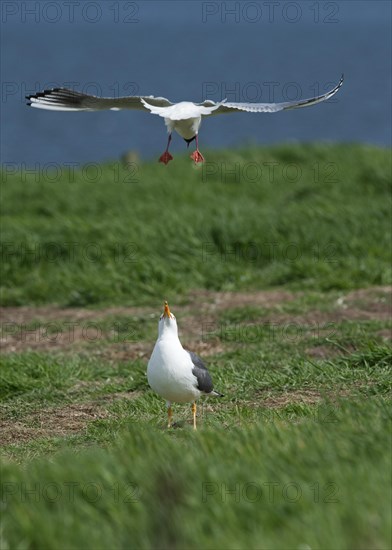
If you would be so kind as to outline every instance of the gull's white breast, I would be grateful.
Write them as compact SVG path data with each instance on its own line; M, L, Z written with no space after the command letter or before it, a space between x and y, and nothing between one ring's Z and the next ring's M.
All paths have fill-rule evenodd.
M198 398L201 394L197 387L197 380L192 372L193 364L189 355L182 347L179 341L169 338L160 338L156 343L147 368L147 376L149 384L154 391L168 401L183 403L193 401Z
M165 123L168 130L170 133L174 130L182 137L186 139L191 139L197 134L201 124L201 116L197 118L190 118L179 120L173 120L169 118L165 118Z
M180 102L173 105L162 107L149 104L143 97L140 102L152 113L164 118L169 132L175 131L182 137L186 139L191 139L197 134L201 123L201 117L209 115L215 110L219 108L222 103L215 104L208 107L200 105L196 105L195 103L186 101Z

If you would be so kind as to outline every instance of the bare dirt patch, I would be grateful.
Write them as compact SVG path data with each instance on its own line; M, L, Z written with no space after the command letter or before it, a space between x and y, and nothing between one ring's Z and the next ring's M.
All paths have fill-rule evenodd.
M82 322L101 321L111 316L125 316L158 319L160 312L146 307L116 307L100 309L62 308L48 306L44 307L16 307L0 309L3 333L0 343L0 350L8 353L23 352L28 350L77 353L86 353L115 362L142 359L147 362L155 342L155 336L151 341L125 342L89 342L80 328ZM225 342L213 335L213 328L219 321L222 311L238 307L257 306L272 309L297 298L302 294L283 291L263 291L247 293L196 291L190 293L186 304L172 307L179 319L180 337L184 346L206 357L226 352L235 347L235 343ZM8 420L0 423L0 443L5 444L18 443L46 437L60 437L83 432L92 421L109 417L108 404L117 399L134 398L137 393L124 391L105 395L96 400L84 403L73 403L57 408L47 408L33 412L19 421ZM318 336L328 337L340 322L347 320L386 320L392 317L392 287L375 287L344 293L334 302L332 311L315 310L296 315L274 311L266 318L260 319L259 323L294 324L304 327L317 327ZM260 398L253 406L277 409L295 403L314 405L327 398L334 400L333 396L326 395L315 389L304 389L277 393L266 390L260 391ZM50 340L51 334L42 335L42 324L65 321L76 324L71 341L66 332ZM341 354L341 350L336 346L319 343L304 350L311 357L322 359ZM9 330L3 331L8 324L26 327L25 335ZM390 332L383 329L377 333L380 338L391 339ZM95 385L101 382L80 382L80 384ZM40 325L35 330L32 325L35 321ZM338 391L336 397L344 397L344 393ZM80 392L80 388L75 388L75 396ZM203 330L210 331L208 339Z
M268 308L294 299L297 295L291 292L280 290L259 291L247 292L215 292L204 290L199 290L190 292L189 297L190 301L196 305L193 308L201 307L203 313L210 313L217 310L222 310L230 308L249 306L262 306Z
M53 306L37 307L24 307L0 307L2 323L2 336L0 340L0 351L9 353L29 350L40 351L73 351L83 348L90 349L92 353L100 353L94 348L105 339L105 348L111 332L92 325L113 316L150 318L153 314L158 321L160 312L144 307L113 307L101 309L61 308ZM294 298L294 294L281 291L264 291L247 293L195 291L189 294L189 304L175 307L177 316L182 316L180 330L184 345L188 342L200 342L203 338L203 327L213 323L220 311L227 308L254 305L269 307ZM114 358L127 360L144 357L150 354L154 343L138 342L127 342L125 346L120 343L106 346L112 349L107 353ZM219 347L216 343L203 341L198 349L208 354L219 353ZM62 323L59 329L58 323Z
M316 359L326 359L335 356L341 355L341 351L339 349L324 345L318 345L305 349L305 353L309 356Z
M75 433L82 432L90 421L100 418L106 418L108 413L95 405L88 404L73 404L59 408L43 409L38 412L33 413L26 419L20 420L16 422L10 421L3 421L0 425L0 443L3 445L24 442L34 439L49 437L61 437Z
M139 359L148 361L153 351L154 343L140 343L136 344L122 344L121 346L113 344L91 352L94 355L109 361L118 362L122 361L123 362ZM207 357L228 351L229 347L223 344L218 340L205 342L193 340L189 338L182 338L182 342L185 348L186 349L190 349L196 353L205 357Z
M3 323L12 322L22 325L27 325L35 321L47 323L51 321L71 321L99 320L111 315L124 315L137 316L147 314L151 314L151 309L147 309L142 307L112 307L100 309L74 308L61 308L54 306L24 306L20 307L4 307L0 308L0 313Z
M0 351L8 353L21 352L29 350L44 351L78 352L83 350L89 353L116 361L127 361L139 358L147 359L152 352L154 341L110 342L110 330L94 331L94 327L89 327L89 323L102 322L113 316L125 317L158 318L159 312L146 307L113 307L101 309L61 308L50 306L43 307L20 307L0 308L0 313L2 320L2 336L0 340ZM302 294L278 290L250 292L215 292L199 290L189 293L186 304L173 307L179 321L180 337L185 347L208 356L227 350L227 342L223 346L219 339L210 336L223 310L236 307L257 306L272 308L293 300ZM267 322L280 326L315 327L321 336L331 336L335 325L343 321L374 320L387 320L392 318L392 287L373 287L344 293L335 301L333 311L314 310L298 315L274 312L259 321L261 324ZM65 327L57 330L50 324L65 323ZM336 350L328 349L331 355L336 354ZM315 350L314 355L321 354L322 350Z
M344 309L351 310L355 309L363 312L381 314L389 314L389 318L392 314L392 287L386 286L381 286L377 287L373 287L366 289L360 289L350 292L342 297L338 301L340 306Z
M118 399L131 398L135 398L140 392L116 392L101 397L97 400L86 403L74 403L61 407L46 408L33 412L23 419L16 422L11 420L0 421L0 445L4 445L25 442L35 439L49 437L62 437L83 432L87 428L88 424L94 420L107 418L111 415L105 407L108 403Z
M322 401L323 397L319 391L315 390L307 389L309 390L295 390L268 397L265 399L261 399L260 405L264 407L276 409L279 408L283 408L291 404L302 404L313 405L318 403Z
M327 390L322 391L315 389L308 388L296 390L291 390L277 393L263 398L264 391L259 392L261 396L259 406L275 409L283 408L289 405L295 404L314 405L324 402L331 403L336 403L339 399L348 397L352 394L354 390L360 388L362 384L358 384L350 390L340 388L335 391Z

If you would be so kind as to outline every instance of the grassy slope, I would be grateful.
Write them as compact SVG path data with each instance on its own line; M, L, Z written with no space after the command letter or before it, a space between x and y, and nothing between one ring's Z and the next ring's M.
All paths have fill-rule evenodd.
M6 416L18 420L31 415L31 426L38 428L40 423L31 414L41 406L52 407L81 402L104 402L104 397L120 390L140 392L116 401L106 407L111 416L91 422L84 432L65 438L47 437L9 449L2 468L3 549L14 548L28 540L27 548L56 548L58 539L68 548L290 548L387 549L390 542L390 402L388 398L392 353L386 347L374 345L364 352L331 361L310 362L277 342L280 355L277 365L277 350L267 344L262 353L257 345L221 356L211 366L216 383L227 395L213 413L205 411L197 434L189 426L169 432L162 431L163 402L147 390L144 362L113 365L76 357L29 354L8 358L4 367L2 386ZM282 391L306 390L316 389L326 397L317 404L289 404L276 410L265 407L263 396L279 395ZM60 451L52 460L40 458L26 463L27 459ZM15 459L25 462L23 470L15 464ZM75 449L93 447L75 455ZM180 407L176 407L176 417L181 416ZM94 381L102 384L88 386Z
M64 168L60 178L41 167L41 177L34 174L3 175L3 199L2 302L6 305L54 303L71 306L107 303L132 304L155 304L157 296L165 296L173 302L192 288L227 290L262 288L278 285L316 289L346 288L387 283L391 280L389 230L390 200L388 196L390 170L388 152L377 148L351 145L292 145L261 149L249 149L237 152L209 152L204 168L195 169L188 157L178 158L166 167L157 163L143 164L128 172L116 165L76 172L71 176Z
M208 361L216 386L226 397L205 407L197 434L185 422L190 408L175 406L175 416L184 428L163 432L164 404L146 387L145 360L106 362L86 347L66 353L15 353L3 356L0 378L2 408L5 423L17 431L22 424L37 436L3 449L0 547L5 550L17 548L76 548L205 548L386 549L391 547L390 389L392 354L378 333L391 325L385 320L343 320L330 331L314 336L313 328L302 321L300 339L281 330L272 337L266 322L273 311L240 306L221 311L217 326L230 328L216 334L224 349ZM106 175L114 172L107 166L104 180L93 184L85 181L46 183L7 178L4 194L6 213L3 240L10 243L26 242L42 253L50 243L98 243L102 260L91 262L81 255L70 260L66 244L63 259L51 262L33 255L6 255L3 300L9 304L53 303L68 304L155 303L160 295L179 303L191 288L246 289L283 285L310 291L278 309L286 315L332 310L339 294L334 290L388 282L388 164L386 151L352 146L293 146L234 153L240 168L274 159L283 167L296 162L303 172L300 180L224 181L191 168L188 159L177 159L168 167L146 164L139 169L139 182L107 185ZM92 406L98 417L74 432L61 435L40 432L45 418L61 421L60 413L82 405ZM344 355L311 360L305 349L318 344L338 347ZM137 261L130 265L118 253L118 242L137 244ZM239 251L257 250L257 261L223 256L237 242ZM156 319L149 319L138 334L138 340L153 341ZM338 183L325 181L328 161L338 166ZM229 162L227 153L209 153L209 162ZM325 177L315 183L312 170L316 158ZM254 333L240 329L233 339L230 327L245 327L254 321ZM292 242L301 255L293 262L286 253ZM274 259L266 254L266 243L276 243ZM207 241L209 256L203 259L202 248ZM25 494L35 488L36 496Z
M263 421L246 428L232 428L229 434L217 425L199 432L183 431L177 436L131 425L107 451L93 450L76 456L69 451L51 462L35 461L24 472L11 464L4 466L3 477L10 483L5 505L3 549L20 547L49 548L66 548L280 548L388 549L390 538L390 467L385 433L390 425L386 406L370 399L365 405L346 403L341 410L341 418L334 423L316 423L309 418L295 424ZM36 502L31 495L21 500L26 489L36 489ZM69 493L72 483L74 493Z

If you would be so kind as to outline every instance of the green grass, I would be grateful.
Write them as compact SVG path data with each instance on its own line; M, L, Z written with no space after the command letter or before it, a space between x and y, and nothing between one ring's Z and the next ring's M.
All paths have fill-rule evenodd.
M158 297L183 299L190 289L241 290L285 285L297 289L345 289L391 282L389 223L390 207L390 155L387 150L361 145L315 145L307 144L207 153L207 164L196 170L187 156L179 157L167 167L157 163L142 164L131 174L123 167L115 164L103 166L96 179L87 170L63 171L59 177L48 172L3 174L2 194L3 202L1 295L3 305L56 303L71 306L110 304L155 304Z
M212 359L210 368L218 388L226 394L199 418L199 430L196 434L185 420L190 417L190 408L175 406L175 415L182 428L164 431L164 403L147 388L144 362L110 363L91 361L87 357L32 353L5 356L1 379L4 420L39 429L38 412L56 413L56 407L86 403L105 408L108 416L90 422L81 432L64 437L48 435L3 448L1 496L3 509L2 548L57 548L59 539L66 548L325 548L386 549L390 547L390 447L391 411L390 402L392 349L381 344L365 345L364 350L332 360L310 361L296 348L287 349L278 342L273 346L242 348L239 341L237 350ZM297 391L304 395L318 395L316 402L289 400ZM129 394L105 403L105 397L121 390ZM268 400L290 397L276 408L267 406Z
M3 464L3 517L2 548L76 548L287 548L386 549L390 547L390 441L384 437L390 426L390 414L384 401L372 399L364 403L347 402L341 405L339 420L318 423L307 417L296 423L260 419L252 425L231 428L230 435L218 425L208 427L196 434L189 430L166 433L133 424L123 428L105 450L92 449L76 456L71 450L61 452L51 461L33 461L22 470L13 463Z
M1 356L0 387L3 438L0 492L0 550L27 549L202 549L385 550L391 548L391 384L392 348L386 336L392 325L388 316L386 288L367 288L390 283L390 154L382 149L356 145L287 145L277 147L206 153L207 165L196 170L186 155L165 167L156 163L141 164L133 174L114 164L103 166L97 182L80 169L72 179L65 169L58 180L26 174L3 175L3 209L1 295L4 306L31 306L6 313L8 322L2 324L2 343L16 345ZM177 315L182 342L203 350L216 388L225 396L199 404L198 432L192 431L190 406L174 405L175 429L165 429L165 402L148 388L146 376L147 353L156 339L157 308L166 297ZM220 300L194 290L247 291L278 288L277 293L263 295L265 301ZM79 337L69 343L60 340L74 321L79 330L97 327L100 338ZM89 311L52 309L52 305L90 307ZM32 337L21 343L14 334L15 327ZM149 306L137 309L101 309L106 306ZM277 165L271 182L271 161Z

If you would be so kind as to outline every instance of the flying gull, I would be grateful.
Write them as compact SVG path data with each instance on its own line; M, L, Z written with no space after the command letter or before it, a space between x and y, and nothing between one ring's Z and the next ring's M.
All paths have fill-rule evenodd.
M218 392L214 391L211 377L201 358L194 353L184 349L178 337L178 330L176 318L171 312L166 301L163 313L160 317L158 327L158 337L147 368L147 376L149 384L153 390L167 401L168 413L168 427L171 427L172 419L172 402L184 403L192 401L193 426L196 430L196 400L202 395L222 396Z
M195 139L196 149L191 156L195 163L203 162L204 158L198 149L198 133L203 116L237 112L270 113L309 106L327 100L333 96L343 84L343 74L338 84L328 92L322 95L307 99L277 103L255 103L229 102L225 99L219 102L208 100L198 103L183 101L175 104L163 97L145 96L135 96L112 98L102 98L78 92L64 88L56 88L43 91L26 97L29 106L36 108L58 111L88 111L132 109L146 111L164 118L168 133L168 139L166 149L158 160L166 165L173 158L169 151L169 147L174 129L189 145Z

